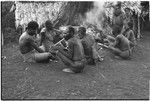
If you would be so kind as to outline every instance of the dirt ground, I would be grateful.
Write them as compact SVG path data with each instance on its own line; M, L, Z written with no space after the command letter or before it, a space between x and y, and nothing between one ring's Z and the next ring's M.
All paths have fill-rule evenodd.
M95 66L86 66L83 73L75 74L71 74L65 73L61 71L65 67L62 62L56 63L52 62L43 64L41 63L25 63L19 53L18 46L14 45L15 46L4 46L2 49L2 56L6 56L6 59L2 59L2 77L1 82L2 88L2 99L60 99L149 99L149 90L150 68L150 32L144 32L142 39L138 41L139 45L135 49L131 60L124 60L116 58L110 53L106 51L99 52L104 56L104 61L99 63Z

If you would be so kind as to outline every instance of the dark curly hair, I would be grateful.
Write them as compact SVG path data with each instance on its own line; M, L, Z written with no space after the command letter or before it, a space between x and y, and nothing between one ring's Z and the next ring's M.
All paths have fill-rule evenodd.
M27 26L27 29L30 30L35 30L39 28L39 26L37 22L35 21L30 21Z
M69 26L68 29L68 33L72 33L74 36L75 30L72 26Z
M75 33L75 29L71 26L70 27L69 25L68 30L67 32L69 33L64 36L65 40L68 40L73 37Z
M79 32L80 30L82 34L85 34L86 32L86 28L84 27L79 27Z
M51 29L53 28L53 25L51 21L49 20L48 19L45 23L45 27Z

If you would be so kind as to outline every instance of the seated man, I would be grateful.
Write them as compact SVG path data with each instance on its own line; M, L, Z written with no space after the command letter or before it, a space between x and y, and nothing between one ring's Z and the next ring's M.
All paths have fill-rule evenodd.
M136 39L134 33L132 29L133 29L133 24L130 22L128 22L125 28L124 26L123 29L122 33L126 38L127 36L127 38L130 42L130 44L132 47L136 45Z
M62 46L52 46L53 51L54 50L57 50L57 54L56 52L57 55L62 61L66 66L71 67L69 68L63 69L64 72L75 73L79 73L83 71L85 65L85 61L84 57L83 48L81 43L79 39L74 36L75 30L74 32L74 28L70 26L68 29L68 33L66 37L65 36L65 40L68 40L68 50L64 49L66 48Z
M95 65L95 60L94 62L92 47L94 44L94 39L91 35L87 34L86 33L86 29L83 27L79 27L78 35L81 40L83 46L85 58L86 58L87 64L91 65Z
M37 22L33 21L29 22L27 26L27 30L20 36L19 41L19 45L20 51L24 59L24 61L33 62L33 61L38 62L44 62L49 60L49 58L53 58L52 57L51 53L45 52L40 48L37 46L35 40L36 42L36 34L38 29L38 25L39 26Z
M101 58L98 53L96 49L95 48L95 40L93 36L89 34L86 34L86 28L82 27L79 28L79 34L78 32L79 37L81 40L84 50L85 57L87 61L87 64L91 65L95 65L95 60L100 60Z
M50 20L47 20L45 23L45 28L42 29L40 35L41 33L41 41L40 45L43 45L41 47L45 52L49 52L50 48L53 44L53 39L55 35L55 33L53 29L53 26Z
M130 56L132 52L133 48L136 44L136 41L135 36L132 30L133 24L130 22L128 22L126 26L124 26L122 31L121 34L120 34L115 38L111 36L107 35L106 41L107 40L109 44L109 47L106 48L108 48L121 57L125 59L130 58Z
M116 55L117 55L124 59L129 59L131 55L132 49L130 45L130 42L124 35L120 34L115 38L111 37L107 39L110 40L110 39L114 41L113 43L110 42L109 46L105 45L101 45L101 46L110 50Z

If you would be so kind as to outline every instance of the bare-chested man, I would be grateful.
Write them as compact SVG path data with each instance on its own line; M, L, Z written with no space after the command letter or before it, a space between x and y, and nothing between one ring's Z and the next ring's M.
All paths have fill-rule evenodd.
M115 38L118 34L120 34L121 31L123 26L123 12L121 10L121 2L118 2L116 6L114 8L113 18L112 25L111 24L112 28L113 31L112 32Z
M75 37L74 33L75 35L75 30L74 28L70 26L68 29L68 33L66 38L64 39L69 41L67 41L68 43L68 50L64 49L66 48L62 46L53 46L52 48L53 50L57 50L57 53L56 53L58 57L62 60L65 65L69 67L62 70L65 72L74 73L78 73L82 72L85 66L85 61L84 57L83 48L81 43L79 39L76 37ZM68 35L70 38L67 39Z
M53 40L55 35L56 35L55 31L53 30L53 26L50 20L47 20L45 23L45 28L42 29L40 35L41 33L41 46L42 44L41 48L46 52L49 52L50 48L53 44Z
M81 40L84 50L84 54L87 61L87 64L91 65L95 65L95 62L93 57L93 53L92 46L94 45L94 41L95 41L93 37L91 36L93 35L86 34L86 29L83 27L79 27L78 35Z
M24 61L31 62L44 62L50 60L48 59L52 57L51 53L45 52L40 48L38 46L35 41L36 41L36 37L37 31L39 26L37 22L33 21L32 21L30 22L29 22L27 26L27 30L20 36L19 41L19 45L20 51L24 59Z
M87 64L91 65L95 65L95 62L93 56L92 46L94 45L94 41L95 41L93 36L88 34L86 34L86 28L82 27L79 27L78 34L78 35L81 40L84 50L84 54L87 61Z
M129 24L129 22L133 24L133 18L131 14L131 9L127 7L126 7L124 11L125 11L124 18L124 26L128 25L127 24L128 22Z
M96 43L95 44L95 40L93 36L87 33L86 32L86 28L84 27L79 27L78 35L81 40L84 50L85 57L87 61L87 64L91 65L95 65L95 62L98 61L102 61L102 59L99 55L95 47Z
M41 39L40 46L41 44L40 48L44 50L43 51L47 52L52 51L50 49L52 45L53 45L58 42L58 41L62 39L61 33L59 30L59 32L55 30L54 31L53 25L50 20L47 20L45 23L45 28L42 29L40 35L41 33ZM53 52L50 53L54 54L52 55L56 57L54 58L50 61L55 60L54 62L57 62L58 59L57 58L55 55L57 55ZM66 45L64 41L61 43L64 45Z
M107 38L104 40L108 41L108 44L106 45L110 45L105 47L105 44L104 47L111 50L117 55L125 59L131 58L130 57L132 53L133 47L136 46L136 40L133 30L132 31L133 26L132 22L128 22L123 29L123 31L115 38L109 35L106 35Z
M129 59L131 55L132 51L132 49L130 45L130 41L122 34L118 34L120 35L116 35L118 36L115 38L108 36L108 40L114 40L110 42L109 46L105 46L105 44L103 47L108 49L112 51L115 55L119 56L124 59Z
M133 23L132 22L128 22L126 26L125 24L126 28L125 26L122 32L123 35L130 41L130 45L133 46L137 45L136 44L136 40L135 35L132 29L133 29Z

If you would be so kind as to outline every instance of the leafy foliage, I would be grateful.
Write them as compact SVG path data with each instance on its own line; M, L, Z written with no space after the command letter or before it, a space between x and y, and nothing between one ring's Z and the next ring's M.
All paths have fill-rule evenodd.
M54 26L58 28L59 26L66 25L78 25L83 24L83 19L86 18L86 13L92 9L94 8L94 3L89 1L90 2L65 2L59 1L61 2L55 1L30 1L18 1L14 2L9 1L5 2L2 2L2 31L4 34L4 38L8 39L7 38L7 34L13 36L8 38L18 38L19 34L16 34L16 28L14 27L23 26L24 29L25 27L29 21L33 20L37 21L41 27L45 21L49 19L50 20L53 22ZM124 13L124 8L128 7L132 10L133 10L136 16L134 17L135 19L135 23L136 27L135 30L137 30L138 20L137 21L138 17L137 15L140 14L142 9L139 1L122 1L121 4L122 10ZM112 19L113 13L113 8L116 4L116 2L105 2L104 8L105 12L103 16L104 18L103 20L107 19L109 23ZM9 12L11 8L14 3L15 3L16 7L15 12ZM12 30L12 34L9 33L10 29ZM102 25L106 22L101 21Z
M33 20L37 21L41 26L46 20L51 20L54 24L56 26L64 25L69 24L75 25L74 24L77 22L75 21L78 16L78 14L80 14L84 15L84 13L92 7L92 2L55 2L51 3L51 2L46 3L40 2L16 2L16 12L15 10L16 18L16 26L23 25L23 26L27 24L29 21Z
M13 4L13 2L7 1L6 2L2 2L1 8L2 8L1 14L2 16L1 15L2 19L2 30L8 27L15 28L15 25L14 27L15 23L15 13L11 12L12 13L9 12L11 8L11 7Z
M3 1L1 4L1 10L2 8L1 15L2 15L1 18L2 16L1 21L2 21L1 26L2 32L4 37L4 41L5 45L7 43L13 42L17 42L18 40L19 35L16 31L15 24L15 13L14 12L10 12L10 10L12 6L14 3L15 2L7 1Z

